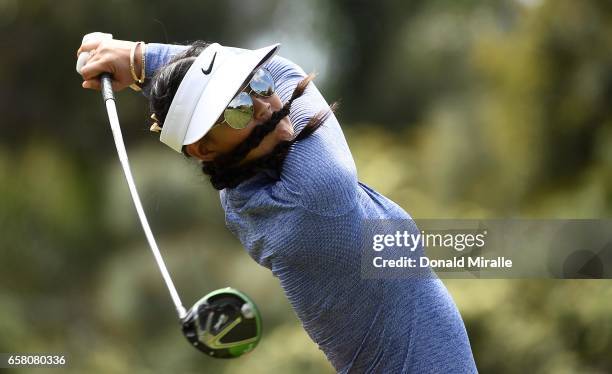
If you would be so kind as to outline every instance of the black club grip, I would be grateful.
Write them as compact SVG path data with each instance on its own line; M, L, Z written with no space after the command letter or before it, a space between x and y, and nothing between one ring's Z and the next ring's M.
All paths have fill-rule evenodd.
M101 87L102 94L104 102L108 100L114 100L114 94L112 88L112 84L111 75L108 73L104 73L100 75Z

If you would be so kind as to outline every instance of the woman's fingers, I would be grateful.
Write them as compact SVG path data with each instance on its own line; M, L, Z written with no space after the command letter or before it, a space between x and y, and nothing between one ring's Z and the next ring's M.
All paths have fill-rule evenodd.
M76 53L77 57L83 52L89 52L96 49L99 45L101 42L101 40L93 40L82 44Z
M81 69L81 74L84 80L90 80L97 77L101 74L107 72L112 74L112 66L94 55Z
M99 90L101 89L101 84L99 79L90 79L92 80L87 80L82 82L82 87L86 89ZM124 88L125 88L121 83L113 79L112 81L112 85L113 91L118 91Z
M100 90L100 81L95 79L90 79L92 80L86 80L82 82L82 87L88 89Z

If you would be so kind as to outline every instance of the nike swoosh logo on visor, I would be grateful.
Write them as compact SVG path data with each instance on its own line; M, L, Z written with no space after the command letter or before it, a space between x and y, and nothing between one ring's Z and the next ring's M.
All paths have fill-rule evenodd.
M212 70L213 65L216 57L217 52L215 52L215 53L208 68L206 70L203 68L201 69L204 75L208 75Z

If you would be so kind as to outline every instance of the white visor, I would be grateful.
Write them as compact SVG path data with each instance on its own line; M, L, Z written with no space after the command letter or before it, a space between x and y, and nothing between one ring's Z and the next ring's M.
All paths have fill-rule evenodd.
M175 94L163 124L159 140L178 152L182 152L183 145L195 143L205 135L220 117L227 106L237 93L251 73L270 59L276 52L280 44L276 44L260 49L254 50L226 47L216 43L205 48L186 73Z

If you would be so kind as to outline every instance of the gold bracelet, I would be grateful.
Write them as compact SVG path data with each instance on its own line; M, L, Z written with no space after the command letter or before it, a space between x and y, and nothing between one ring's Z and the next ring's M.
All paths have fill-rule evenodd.
M146 54L146 43L142 42L142 46L141 48L142 52L141 71L141 79L142 83L144 83L146 76L145 68Z
M142 74L142 78L137 77L135 71L135 53L137 48L139 44L144 44L144 42L140 41L134 44L131 49L130 54L130 71L131 75L135 82L139 83L140 84L144 83L144 74Z

